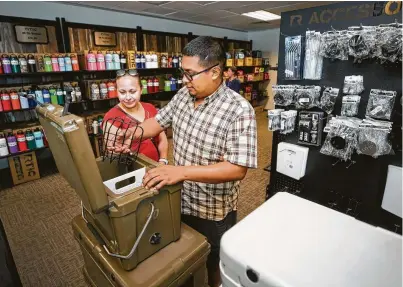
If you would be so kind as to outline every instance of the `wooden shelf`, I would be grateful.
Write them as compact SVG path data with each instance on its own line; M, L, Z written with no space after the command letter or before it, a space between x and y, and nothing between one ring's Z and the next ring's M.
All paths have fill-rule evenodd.
M28 111L36 109L34 108L29 108L27 109L12 110L10 111L1 111L0 114L3 114L13 112L17 112Z
M25 151L12 154L10 154L6 156L1 156L0 159L5 159L11 157L18 156L22 154L29 153L29 152L43 150L47 149L49 148L45 146L45 147L35 149L31 150L29 150Z
M40 72L22 73L18 73L4 74L0 74L0 78L4 78L11 77L15 78L16 77L22 77L41 76L60 75L66 75L77 74L78 75L83 72L81 71L72 71L62 72L58 71L60 72Z

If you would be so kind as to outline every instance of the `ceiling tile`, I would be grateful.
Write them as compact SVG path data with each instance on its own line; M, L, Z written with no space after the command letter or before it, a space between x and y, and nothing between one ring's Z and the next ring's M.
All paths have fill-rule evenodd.
M213 19L213 17L208 15L209 14L205 14L201 15L198 15L189 19L191 21L195 21L199 22L200 21L204 21Z
M189 10L198 9L202 7L201 5L192 2L180 1L174 1L166 4L160 5L165 8L169 8L179 10Z
M215 1L192 1L190 2L195 3L201 5L206 5L211 3L215 3Z
M179 19L186 20L190 18L198 15L197 13L186 11L178 11L171 14L166 15L167 17L175 19Z
M239 15L232 12L227 11L223 10L219 10L219 11L210 12L202 15L207 15L211 18L221 18L232 17L236 16L239 17Z
M144 11L144 10L153 8L156 6L147 3L135 1L128 1L119 6L120 11L121 10L125 9L127 11L133 12L137 12Z
M205 7L218 10L226 10L232 8L236 8L240 6L240 2L238 1L221 1L217 2L212 2L214 3L204 5Z
M88 6L104 8L107 8L114 9L124 4L126 2L124 1L83 1L79 2L74 2L77 4ZM72 3L74 3L73 1Z
M173 13L177 11L177 10L166 8L158 6L154 6L156 7L148 8L142 11L143 12L151 13L155 14L164 15Z

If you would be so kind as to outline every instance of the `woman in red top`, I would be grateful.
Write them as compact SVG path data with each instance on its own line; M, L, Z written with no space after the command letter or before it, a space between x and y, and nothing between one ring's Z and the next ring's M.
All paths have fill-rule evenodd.
M104 124L109 120L117 118L125 123L132 122L139 124L145 120L154 117L157 113L156 107L148 103L140 102L141 95L142 91L139 76L136 70L117 70L117 76L116 80L118 96L120 103L108 111L105 115L103 122ZM162 132L154 138L142 140L140 145L139 152L155 161L167 164L168 146L168 141L165 133ZM120 124L117 121L115 126Z

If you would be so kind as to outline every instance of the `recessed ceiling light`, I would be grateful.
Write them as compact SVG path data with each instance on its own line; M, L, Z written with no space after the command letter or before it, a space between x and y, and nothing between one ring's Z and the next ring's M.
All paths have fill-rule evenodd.
M281 18L281 16L275 14L262 10L258 10L258 11L246 13L243 13L242 15L261 20L266 21L276 20Z

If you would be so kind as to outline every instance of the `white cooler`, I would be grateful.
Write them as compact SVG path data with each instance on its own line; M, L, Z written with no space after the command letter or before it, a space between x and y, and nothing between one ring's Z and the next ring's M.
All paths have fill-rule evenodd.
M402 236L367 224L346 215L320 205L287 193L279 192L223 235L221 243L220 256L221 260L220 265L223 287L348 287L402 287Z

